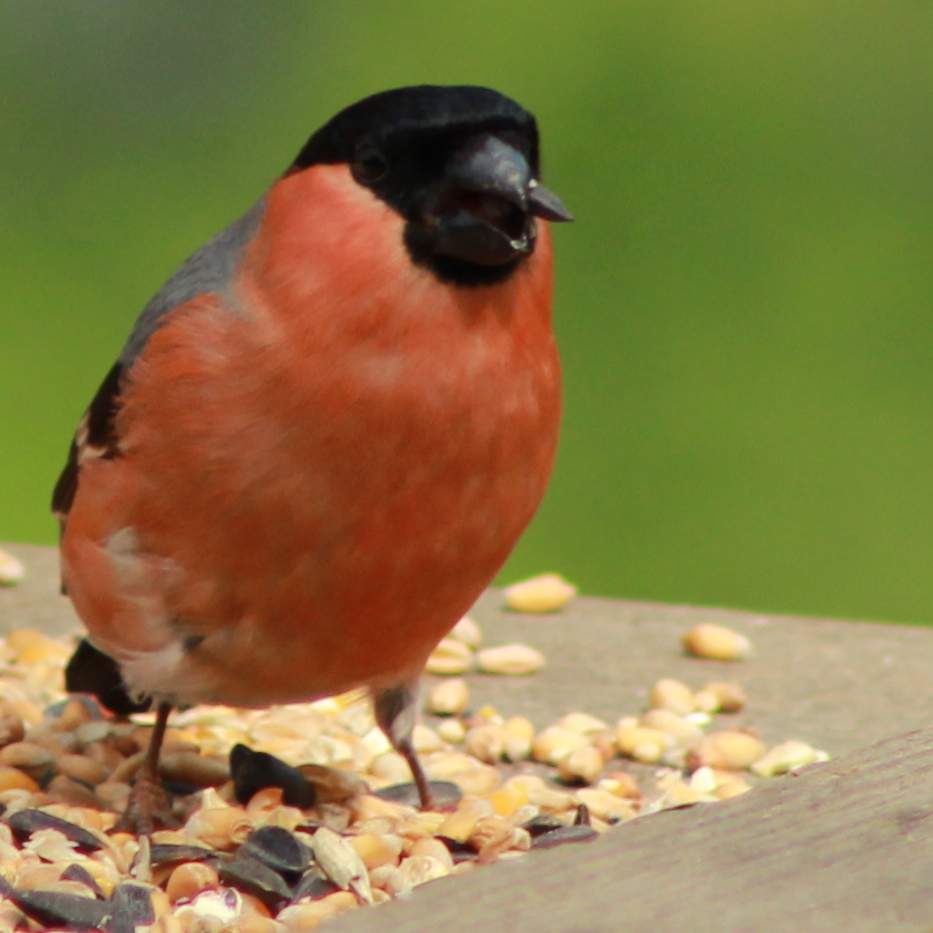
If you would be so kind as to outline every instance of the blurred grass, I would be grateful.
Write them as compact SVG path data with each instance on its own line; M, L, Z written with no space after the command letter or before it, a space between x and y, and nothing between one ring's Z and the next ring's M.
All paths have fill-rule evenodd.
M933 623L933 175L929 168L933 130L933 7L916 2L595 2L348 2L339 5L282 0L166 0L150 6L123 0L5 0L0 18L0 539L53 542L47 499L75 424L142 305L183 258L252 202L318 125L348 102L385 87L421 82L490 84L534 110L543 128L547 178L580 219L558 232L557 324L566 367L567 405L563 444L552 490L503 577L559 568L590 593L857 617Z

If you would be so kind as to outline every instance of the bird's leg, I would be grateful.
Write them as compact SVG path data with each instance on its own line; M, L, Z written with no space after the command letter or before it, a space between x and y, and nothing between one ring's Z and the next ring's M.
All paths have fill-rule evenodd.
M144 761L137 774L126 808L114 828L117 831L128 831L140 835L151 835L155 828L156 818L162 821L167 814L171 804L171 800L159 777L159 756L172 706L166 702L161 702L157 709L157 716Z
M433 795L413 745L412 735L416 720L418 695L419 691L417 680L373 691L375 717L378 725L385 733L394 747L405 759L410 767L419 796L421 809L428 810L433 807Z

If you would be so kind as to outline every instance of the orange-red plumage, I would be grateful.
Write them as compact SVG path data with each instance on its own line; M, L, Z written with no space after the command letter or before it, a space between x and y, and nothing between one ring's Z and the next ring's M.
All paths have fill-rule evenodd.
M524 220L532 245L518 249L516 208L485 192L450 206L448 192L473 183L458 161L425 196L423 235L440 243L437 271L406 239L415 221L378 187L362 183L355 163L324 160L289 172L269 190L257 221L220 282L167 309L127 361L106 456L84 451L62 539L63 579L95 646L117 661L128 688L170 703L208 701L250 706L308 699L364 685L378 692L415 682L430 651L489 583L534 513L547 484L556 448L560 413L560 371L551 325L551 245L546 221ZM473 258L498 258L504 237L516 245L514 267L498 281L462 284L448 275L472 275ZM557 209L523 207L521 218Z
M453 290L409 262L401 246L401 219L353 182L345 166L320 166L281 180L270 193L266 215L235 282L232 314L215 299L199 298L175 310L138 359L118 420L124 455L87 464L63 540L65 576L70 594L97 644L118 659L164 647L175 635L164 619L196 620L199 632L228 633L186 660L169 692L181 699L255 705L309 698L418 672L433 646L471 605L509 553L542 497L556 447L560 407L558 362L550 322L551 257L546 233L541 233L535 253L508 282L481 290ZM136 529L150 593L123 597L101 542L126 526Z

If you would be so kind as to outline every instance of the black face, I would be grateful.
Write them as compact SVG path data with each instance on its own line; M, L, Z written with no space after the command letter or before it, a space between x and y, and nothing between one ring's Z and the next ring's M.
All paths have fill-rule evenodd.
M349 163L354 178L397 211L406 221L404 240L413 261L431 268L440 279L467 287L503 282L534 249L536 216L558 221L572 219L558 199L539 184L538 134L534 117L510 99L487 88L422 86L388 91L366 98L341 112L311 137L294 162L292 171L324 163Z

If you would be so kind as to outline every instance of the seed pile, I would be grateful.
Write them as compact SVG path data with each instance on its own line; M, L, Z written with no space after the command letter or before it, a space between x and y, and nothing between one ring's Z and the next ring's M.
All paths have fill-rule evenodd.
M439 647L428 669L450 675L430 687L424 701L437 726L418 725L413 739L437 798L437 810L419 813L408 767L375 724L370 703L362 693L259 711L201 706L176 714L163 746L162 775L173 793L176 829L158 831L149 839L111 832L142 761L153 719L143 714L123 723L106 716L93 702L62 693L62 671L73 645L26 629L11 633L0 646L0 933L21 929L101 929L114 933L143 925L158 933L262 933L313 929L327 917L405 894L424 882L525 855L529 850L590 840L617 823L670 806L723 800L750 790L751 782L827 757L803 742L786 742L769 750L753 732L737 728L708 731L713 713L738 713L747 699L738 684L716 681L695 692L679 681L664 679L652 686L648 711L611 723L573 711L540 731L525 717L503 715L491 707L471 708L469 683L458 675L474 667L503 674L532 672L545 660L529 646L509 645L483 651L480 627L465 618Z

